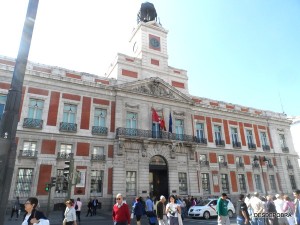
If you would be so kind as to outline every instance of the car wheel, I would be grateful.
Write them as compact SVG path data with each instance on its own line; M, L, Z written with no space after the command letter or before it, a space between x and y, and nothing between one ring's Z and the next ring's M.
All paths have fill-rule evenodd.
M233 213L230 209L228 212L229 219L230 218L234 217L233 216Z
M205 219L209 219L210 217L210 213L207 211L206 210L203 214L203 218Z

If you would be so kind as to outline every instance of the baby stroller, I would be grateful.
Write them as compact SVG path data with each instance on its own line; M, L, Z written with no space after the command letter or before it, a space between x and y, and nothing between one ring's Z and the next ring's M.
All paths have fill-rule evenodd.
M148 212L147 215L149 222L150 225L156 225L157 220L156 216L154 212Z

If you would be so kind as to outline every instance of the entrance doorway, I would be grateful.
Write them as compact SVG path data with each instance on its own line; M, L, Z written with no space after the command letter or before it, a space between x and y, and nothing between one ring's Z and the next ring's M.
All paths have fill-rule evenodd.
M162 156L156 155L151 158L149 166L149 175L150 195L151 197L155 196L158 200L161 195L164 195L167 199L169 195L168 178L168 168L167 164L165 160Z

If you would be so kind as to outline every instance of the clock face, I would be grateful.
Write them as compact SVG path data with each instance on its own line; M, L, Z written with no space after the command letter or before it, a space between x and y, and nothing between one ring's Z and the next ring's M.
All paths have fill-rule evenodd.
M160 48L160 44L159 40L153 37L151 38L150 39L150 43L151 47L156 48Z

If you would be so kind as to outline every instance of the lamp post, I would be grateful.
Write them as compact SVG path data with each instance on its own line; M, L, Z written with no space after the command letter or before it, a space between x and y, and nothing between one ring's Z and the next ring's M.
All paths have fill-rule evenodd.
M16 152L17 146L15 141L16 137L17 127L19 119L19 112L21 100L23 84L30 47L39 0L29 0L27 11L22 33L18 54L15 65L10 88L7 97L4 113L0 122L0 224L4 224L5 214L7 207L8 200L14 169L16 157Z
M254 155L253 162L255 163L259 163L261 169L261 173L264 185L266 197L268 195L267 188L266 189L266 184L263 173L263 166L262 168L263 162L267 162L269 160L264 156L258 156Z

